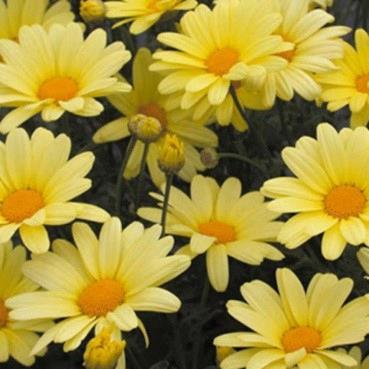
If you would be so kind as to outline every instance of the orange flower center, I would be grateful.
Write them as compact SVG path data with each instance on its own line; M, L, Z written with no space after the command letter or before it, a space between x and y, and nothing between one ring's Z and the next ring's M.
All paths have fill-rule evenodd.
M240 55L238 51L230 47L226 47L221 49L216 50L209 56L205 62L209 72L220 76L228 73L232 66L236 64L239 60Z
M207 223L203 223L199 225L199 232L202 234L213 237L217 238L217 239L219 243L224 243L231 242L236 240L236 233L234 227L225 223L217 221L211 221Z
M282 53L277 53L276 55L281 57L283 58L289 62L291 62L293 59L295 55L295 50L288 50L290 51L280 52Z
M148 0L147 6L146 4L147 9L152 10L150 11L155 12L159 11L157 4L157 0L150 0L149 2Z
M67 77L56 77L51 79L44 82L40 87L38 93L38 97L42 100L50 98L54 99L58 101L66 101L76 96L78 90L78 86L76 82L72 79Z
M337 218L345 219L351 216L358 216L362 211L366 203L366 199L362 191L358 188L354 186L350 185L340 185L333 188L326 196L324 200L325 209L328 214Z
M138 112L147 116L155 118L159 121L163 129L165 129L167 125L167 118L166 111L157 104L155 103L148 103L139 107Z
M82 312L90 317L95 316L99 317L104 316L109 312L113 311L124 301L124 293L122 285L118 281L110 279L105 279L94 282L85 288L80 295L78 300L78 304Z
M8 312L7 308L6 308L3 300L1 298L0 300L0 328L4 327L6 325L8 318Z
M367 75L359 76L356 80L356 87L359 92L365 93L369 94L369 74Z
M19 190L12 193L5 198L1 207L1 212L4 217L10 222L19 223L35 214L38 210L44 207L44 201L40 193L36 191L32 190Z
M320 345L321 341L321 336L320 332L315 329L310 327L306 327L302 326L303 327L299 327L293 328L284 333L282 340L282 344L284 348L285 352L289 353L303 348L308 352L312 352Z

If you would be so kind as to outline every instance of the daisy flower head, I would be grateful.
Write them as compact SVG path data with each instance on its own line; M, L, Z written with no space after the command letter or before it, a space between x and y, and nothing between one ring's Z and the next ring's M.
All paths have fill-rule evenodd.
M343 49L341 37L350 31L350 27L338 26L326 26L334 21L334 17L322 9L309 9L310 0L277 0L274 4L283 17L283 21L275 33L293 45L293 49L277 54L285 59L287 63L282 69L268 73L264 84L261 90L263 104L268 107L274 105L276 97L289 102L296 93L306 100L312 101L320 96L321 88L314 78L315 74L338 69L332 60L342 58L343 54Z
M168 75L160 82L159 91L164 94L182 92L181 107L187 109L194 107L194 113L200 116L212 107L218 109L216 113L223 123L231 120L233 105L229 92L231 84L235 84L243 80L255 89L260 88L265 80L267 70L277 70L288 64L286 60L278 55L274 55L288 50L292 45L284 42L280 36L272 34L282 21L281 14L272 11L272 0L230 0L218 2L212 11L205 5L199 5L195 10L188 12L181 18L180 25L181 33L167 32L159 34L158 39L161 43L175 50L156 51L153 56L157 61L151 66L151 70L165 71Z
M181 248L177 253L188 255L193 258L205 253L208 278L213 288L219 292L225 292L229 282L229 268L228 257L232 257L244 263L252 265L260 265L264 259L277 260L283 259L284 255L268 243L274 241L282 224L273 220L280 214L268 210L263 197L259 192L252 192L242 195L241 182L236 178L230 177L220 187L213 178L196 175L191 182L191 198L172 185L170 194L166 228L168 233L190 238L189 244ZM138 215L145 219L156 223L160 222L161 208L139 208ZM162 203L164 196L157 194L150 195ZM161 190L164 192L164 185Z
M351 118L350 123L352 127L367 125L369 121L369 39L367 31L358 28L355 33L355 50L348 42L343 42L344 56L342 60L335 61L338 70L316 76L317 80L322 84L323 90L320 98L323 102L327 102L327 109L330 111L336 111L348 105L351 112Z
M324 258L328 260L334 260L340 257L348 243L355 246L364 243L369 244L369 190L366 172L367 165L369 158L369 130L361 126L355 129L344 128L339 133L329 123L320 123L317 128L317 140L310 137L303 137L298 140L295 147L287 147L282 152L282 158L295 177L281 177L272 179L265 182L261 190L264 195L273 199L268 205L269 209L283 213L297 213L284 223L277 239L288 248L293 249L301 245L312 237L323 233L321 247Z
M106 1L105 3L107 10L106 16L113 19L122 18L122 20L114 24L113 28L132 22L129 30L132 34L136 35L144 32L158 22L163 15L169 12L188 10L193 9L197 4L197 0L120 0L116 1Z
M71 9L70 1L60 0L51 5L49 0L38 0L36 7L34 0L8 0L4 2L4 0L0 0L0 16L1 22L0 35L0 39L18 40L20 28L24 25L29 25L38 24L47 29L49 29L51 25L58 23L59 24L67 24L73 21L75 17Z
M56 240L53 244L53 251L40 255L35 255L33 259L25 263L23 267L24 274L44 288L45 291L27 293L8 300L7 305L13 309L9 314L10 318L26 321L35 318L44 318L59 319L55 326L45 332L33 349L32 353L37 353L52 342L63 343L65 352L75 350L94 327L96 335L105 328L112 329L112 336L120 339L122 331L130 331L138 327L146 334L143 324L137 316L135 311L145 311L171 313L179 310L181 302L175 295L159 286L175 278L189 267L190 261L186 255L167 256L173 246L173 238L169 236L160 239L161 227L157 225L147 229L139 222L130 223L124 230L119 219L113 216L103 224L98 238L87 224L78 222L73 224L72 231L76 246L64 240Z
M148 168L153 181L158 187L165 181L165 177L158 165L158 158L166 133L175 134L184 144L185 164L183 168L178 174L184 181L190 181L197 172L205 169L201 162L200 155L196 148L216 147L218 143L217 136L212 131L201 124L191 120L188 111L181 110L176 104L172 105L170 98L162 95L158 92L158 86L162 78L160 74L147 70L153 60L150 52L147 48L140 48L133 62L133 90L129 93L110 96L109 100L113 105L123 116L106 124L96 132L93 138L94 142L101 143L119 140L130 135L128 124L131 119L139 114L158 119L162 127L162 136L155 142L150 144L147 159ZM138 176L140 169L140 163L144 150L145 143L138 141L130 157L124 176L129 179Z
M107 38L106 33L103 29L94 30L84 41L82 28L76 23L71 23L66 26L58 25L52 25L48 32L39 25L21 27L18 42L4 39L0 41L0 53L4 61L0 66L0 106L14 108L0 121L0 133L7 133L12 129L20 125L41 111L41 118L46 122L58 120L66 111L81 116L97 116L103 111L103 105L95 99L115 93L130 91L130 86L126 83L117 80L114 76L130 58L130 53L121 42L115 42L106 47Z
M342 365L351 367L357 364L355 359L346 353L332 350L336 347L362 342L369 331L369 301L364 297L357 298L344 305L353 287L353 281L349 278L338 279L334 274L316 274L309 283L306 291L296 275L289 268L277 269L276 276L278 292L262 281L258 280L243 284L241 288L241 294L246 302L233 300L227 301L228 314L253 331L228 333L215 338L214 345L234 347L239 350L224 359L220 365L221 369L241 368L256 369L285 369L289 368L308 369L322 368L320 369L338 368Z
M30 355L31 350L40 337L36 334L50 328L51 322L46 320L32 320L25 322L10 318L11 309L7 308L7 300L20 294L33 292L38 289L38 285L31 281L22 274L22 267L26 259L26 253L24 248L20 246L14 247L10 242L0 245L0 363L7 362L11 357L20 363L25 366L31 366L35 361L35 355Z
M85 152L69 159L71 148L71 140L64 133L54 137L49 130L42 128L37 128L30 138L24 129L19 128L10 132L6 139L5 143L0 143L0 238L0 242L8 242L17 230L25 246L34 253L41 253L47 251L49 247L49 238L45 225L62 225L71 222L77 218L101 222L105 221L109 216L107 212L93 205L70 201L85 192L91 187L91 180L84 177L92 168L95 156L90 152Z

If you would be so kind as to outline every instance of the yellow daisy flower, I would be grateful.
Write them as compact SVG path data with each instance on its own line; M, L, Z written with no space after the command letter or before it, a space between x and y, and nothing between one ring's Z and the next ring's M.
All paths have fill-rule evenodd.
M284 224L278 237L279 241L291 249L296 248L312 237L323 233L321 249L325 259L334 260L340 257L345 248L347 243L355 246L366 242L369 246L369 190L367 178L367 163L369 159L369 132L366 128L360 127L353 130L346 128L338 132L330 125L326 123L318 124L317 133L317 140L310 137L303 137L298 140L295 147L287 147L282 152L282 157L287 166L296 177L281 177L272 179L265 182L261 190L263 194L274 199L269 204L269 209L283 213L297 213Z
M147 157L147 164L153 182L159 187L165 180L165 176L159 168L157 160L164 137L165 132L177 135L184 142L185 165L178 175L186 181L190 181L197 171L205 169L201 161L199 152L194 148L216 147L218 143L216 135L209 129L191 120L188 113L172 105L168 98L160 94L157 88L162 78L159 73L151 72L147 69L152 62L152 57L149 49L141 48L136 55L133 65L133 90L128 94L112 95L109 100L124 116L108 123L97 131L93 138L94 142L100 143L119 140L129 136L128 123L131 118L139 113L158 119L162 126L164 136L150 145ZM124 176L129 179L137 176L140 170L140 163L144 150L143 142L137 142L129 161Z
M95 206L83 203L71 202L72 199L87 191L91 186L91 180L84 177L92 168L94 156L90 151L80 154L69 160L71 148L71 140L64 133L54 137L51 132L43 128L38 128L30 138L24 129L18 128L9 133L5 143L0 143L0 242L7 242L18 229L22 240L27 248L36 253L41 253L47 251L49 247L49 238L45 225L62 225L70 222L77 218L101 222L105 221L109 216L107 212Z
M318 98L321 92L321 87L314 79L314 74L335 70L336 67L332 60L342 58L343 54L342 41L339 37L348 33L351 28L342 26L325 26L334 21L334 17L330 14L321 9L309 10L310 0L277 0L274 5L283 16L283 21L275 33L279 35L285 40L293 44L293 49L278 54L288 62L283 69L268 73L266 81L261 90L261 98L266 108L270 107L274 104L276 96L286 101L291 100L296 93L309 101Z
M316 274L311 281L306 291L296 275L288 268L277 269L276 277L279 294L267 284L259 280L243 284L241 288L241 293L246 302L231 300L227 303L228 314L253 331L251 332L237 332L225 334L215 338L214 344L218 346L228 346L240 349L221 362L221 369L245 368L250 369L285 369L289 368L308 369L317 369L340 368L340 365L353 366L357 363L354 358L343 352L331 350L335 347L361 342L369 332L369 301L364 297L357 298L343 305L353 288L353 281L349 278L338 279L334 274Z
M29 25L38 24L42 25L45 29L49 29L51 25L56 23L63 24L67 24L73 21L75 16L71 10L70 2L65 0L60 0L51 5L49 0L38 0L36 7L34 0L7 0L5 3L4 0L0 0L0 39L5 39L18 40L19 29L24 25Z
M219 292L225 291L229 282L229 272L228 257L232 257L244 263L252 265L260 265L264 259L277 260L283 259L284 255L268 243L274 241L282 224L273 220L280 214L268 210L263 197L259 192L251 192L241 195L241 182L236 178L230 177L220 187L213 178L196 175L191 183L191 198L177 188L172 186L170 195L166 229L168 233L190 238L190 243L179 250L179 254L185 254L193 258L206 252L206 263L209 280L214 289ZM157 208L139 208L138 215L147 220L159 223L162 210ZM155 198L162 204L163 196L159 194L150 194Z
M106 1L105 3L107 10L106 16L109 18L122 18L124 19L116 23L115 23L113 27L118 27L124 24L132 22L129 31L134 35L142 33L154 25L165 14L169 12L181 10L189 10L194 8L197 4L197 0L120 0L118 1Z
M321 100L328 103L327 108L330 111L336 111L348 105L351 112L351 127L366 125L369 121L369 37L367 32L361 28L355 31L355 38L356 50L349 44L343 41L344 55L343 60L337 60L335 63L339 70L317 76L317 80L323 85L323 91L320 97Z
M145 230L142 224L138 222L132 223L123 230L119 218L113 217L103 224L98 240L88 224L74 223L72 229L73 236L76 246L64 240L56 240L53 244L53 251L35 257L24 264L23 271L26 276L41 285L46 291L28 293L9 299L6 305L13 309L9 314L10 318L25 321L42 318L60 319L56 325L44 333L31 352L36 354L51 342L64 343L64 351L75 350L94 327L97 334L104 328L111 328L113 337L121 337L121 331L129 331L139 327L144 331L143 325L134 311L148 311L166 313L176 312L180 308L181 302L175 295L159 286L175 278L189 267L191 261L185 256L167 256L173 246L173 237L160 238L161 226L154 226Z
M14 108L0 121L0 133L6 133L40 112L43 120L48 122L58 120L66 111L83 116L95 116L101 113L103 105L94 98L109 95L113 93L130 91L130 86L113 77L130 58L130 52L125 50L124 43L116 42L106 47L106 32L101 29L94 30L84 41L82 28L74 22L66 26L52 25L48 32L39 25L21 27L18 42L4 39L0 41L0 53L5 61L0 66L0 106Z
M31 350L40 337L34 332L42 332L50 328L52 322L45 320L32 320L25 322L10 318L11 309L6 306L9 299L20 294L32 292L38 289L38 286L23 276L21 269L26 259L26 253L24 248L20 246L13 248L12 244L10 242L0 245L0 363L8 362L10 356L20 363L25 366L30 366L34 364L35 360L35 356L30 354Z
M181 18L180 25L181 33L166 32L159 34L158 40L164 44L176 50L156 51L153 56L158 61L151 66L151 70L165 71L169 74L160 82L159 91L164 94L182 93L181 105L182 109L188 109L196 105L195 114L201 116L211 107L215 106L217 110L216 114L224 124L231 119L233 102L229 95L230 84L243 80L254 88L260 88L264 82L267 70L278 70L288 63L284 58L274 55L288 50L292 45L284 42L280 36L272 35L282 21L281 15L276 12L272 12L272 0L250 0L246 1L231 0L218 2L213 10L202 4L193 11L188 12Z

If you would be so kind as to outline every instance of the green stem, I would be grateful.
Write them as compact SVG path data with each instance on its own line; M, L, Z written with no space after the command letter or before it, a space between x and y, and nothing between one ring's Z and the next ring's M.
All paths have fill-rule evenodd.
M144 146L144 151L141 159L140 170L138 180L136 195L136 209L140 205L141 195L142 186L143 182L145 169L146 163L147 158L149 149L149 143L145 143Z
M251 159L245 156L235 153L218 153L218 158L221 159L234 159L242 161L251 165L255 167L265 174L266 175L268 174L264 168L260 165Z
M99 145L91 141L92 142L90 142L81 148L78 152L78 154L84 152L88 151L92 151L99 146Z
M237 96L236 90L235 90L234 86L231 85L230 90L231 95L235 105L240 114L244 120L248 125L251 133L255 136L256 142L260 148L264 156L269 158L270 160L272 156L266 143L260 131L256 125L246 116L246 113L241 104Z
M164 198L161 220L162 232L162 236L166 235L165 234L166 228L166 221L168 209L169 202L170 190L172 185L174 174L172 173L167 173L166 176L166 184Z
M131 137L125 152L119 171L117 178L116 185L116 189L115 194L116 192L115 211L116 215L118 216L120 215L122 196L123 179L123 175L127 165L128 161L137 141L137 139L135 135L131 136Z

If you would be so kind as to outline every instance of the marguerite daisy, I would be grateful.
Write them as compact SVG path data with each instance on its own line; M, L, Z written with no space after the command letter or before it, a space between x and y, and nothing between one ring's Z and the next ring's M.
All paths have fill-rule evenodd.
M67 24L73 21L75 16L71 10L70 2L65 0L60 0L51 5L49 0L38 0L36 7L34 0L7 0L5 3L4 0L0 0L0 39L5 39L18 40L19 29L24 25L29 25L38 24L42 25L45 29L49 29L51 25L56 23L63 24Z
M120 0L118 1L106 1L105 3L107 10L106 16L113 19L122 18L122 20L115 23L113 27L118 27L124 24L132 22L130 29L131 34L139 34L144 32L156 23L165 13L180 10L188 10L194 8L197 4L197 0Z
M221 117L223 122L231 119L233 103L229 95L230 85L243 80L254 88L260 88L264 82L267 70L278 70L287 64L287 60L275 54L284 52L293 46L288 43L284 42L280 36L272 34L282 21L281 15L272 11L272 2L268 0L231 0L218 2L213 10L202 4L193 11L187 12L180 21L180 27L181 33L168 32L159 34L158 41L176 50L156 51L153 56L157 61L151 66L151 70L167 71L168 76L163 79L159 85L159 91L164 94L171 94L180 91L183 95L181 102L181 108L188 109L199 104L194 111L199 115L203 114L213 106L221 110L215 114Z
M346 128L338 132L330 125L326 123L318 124L317 133L317 140L310 137L303 137L298 140L295 147L285 148L282 152L282 158L288 167L296 177L281 177L272 179L265 182L261 190L263 194L274 199L269 204L269 209L283 213L299 213L288 220L282 227L278 240L289 248L296 248L312 237L323 233L321 249L325 259L334 260L340 257L348 242L354 246L364 243L369 244L369 190L367 176L367 168L369 161L369 132L366 128L360 127L354 130Z
M351 126L359 126L366 125L369 121L369 37L366 31L362 29L358 29L355 33L356 50L349 44L343 41L344 53L344 58L335 62L338 69L339 70L317 76L317 80L323 85L323 91L320 97L321 100L328 103L327 108L330 111L336 111L348 105L351 111Z
M157 73L147 70L152 61L152 57L149 49L141 48L136 55L133 65L133 90L128 94L112 95L109 100L124 116L108 123L98 130L92 139L97 143L101 143L119 140L130 135L128 128L128 122L134 115L141 114L158 119L162 127L163 136L157 141L150 145L147 160L148 167L151 177L156 185L162 184L165 180L165 176L159 168L157 162L159 151L166 133L172 133L178 136L184 143L185 161L185 166L179 173L180 177L189 182L197 171L205 169L201 162L200 155L195 147L217 147L217 137L211 130L198 123L191 121L188 112L184 111L177 107L173 108L168 98L160 94L157 89L162 77ZM127 179L138 175L140 168L140 163L144 150L144 143L137 142L129 161L124 175Z
M335 347L361 342L369 332L369 301L364 297L357 298L342 306L352 290L353 282L349 277L338 280L334 274L316 274L311 281L306 291L300 281L290 269L277 269L276 276L279 294L267 284L259 280L246 283L241 287L241 293L246 302L231 300L227 303L228 313L234 318L253 331L228 333L215 338L214 344L218 346L228 346L240 349L222 361L220 365L221 369L245 368L250 369L285 369L289 368L310 369L322 368L320 369L338 368L342 365L353 366L357 363L354 358L343 352L331 350Z
M64 240L56 240L53 244L53 252L35 256L32 261L25 262L23 269L25 275L42 286L47 291L31 292L11 298L7 301L7 306L13 310L9 314L9 318L24 321L37 318L46 318L59 319L57 324L45 332L33 349L32 354L37 353L52 342L64 343L64 351L75 350L93 328L98 332L107 327L113 329L112 336L121 338L121 331L129 331L138 327L144 329L142 323L134 311L149 311L167 313L175 312L180 308L181 302L176 296L159 286L176 277L189 267L190 261L187 256L167 256L173 246L173 237L160 238L161 226L154 226L145 230L142 224L137 222L132 223L123 230L119 219L113 216L103 225L98 239L88 225L83 223L74 223L72 229L73 236L77 247Z
M0 244L0 363L7 362L11 357L23 365L30 366L35 362L35 356L30 354L31 350L40 337L34 332L42 332L50 328L51 322L47 320L32 320L25 322L16 320L9 317L11 310L6 305L9 298L25 293L33 292L38 289L38 285L25 278L22 272L22 267L26 259L26 253L24 248L20 246L13 248L12 243Z
M109 216L107 212L93 205L69 201L91 188L91 180L84 177L92 168L94 156L90 151L80 154L69 160L71 148L71 140L64 133L54 137L51 132L43 128L38 128L30 138L24 129L18 128L9 133L5 143L0 143L0 242L7 242L18 229L24 245L33 252L38 253L46 252L49 247L49 238L45 225L60 225L68 223L77 218L101 222L105 221Z
M83 116L95 116L101 113L103 105L94 98L109 95L113 93L130 91L130 86L126 83L117 80L114 76L130 58L130 52L126 50L123 43L119 42L106 46L106 32L101 29L94 30L84 41L82 28L74 22L66 26L58 25L52 25L48 32L39 25L21 27L18 42L7 40L0 40L0 50L4 63L0 63L0 106L14 108L0 121L0 132L6 133L40 112L43 120L48 122L58 120L66 111Z
M171 188L167 221L167 232L185 237L190 238L190 243L180 249L178 253L188 255L192 258L202 254L206 254L207 273L211 284L216 291L221 292L225 291L229 282L229 271L228 256L251 265L260 265L264 259L280 260L285 256L268 242L274 241L282 223L273 221L279 214L268 210L263 197L259 192L251 192L241 196L241 182L235 177L228 178L220 188L214 179L198 175L191 181L191 198L175 187ZM161 209L153 208L140 208L137 213L143 218L158 223L161 216ZM164 196L157 194L150 195L162 202Z
M285 59L287 63L282 69L268 73L262 89L262 100L265 106L269 107L273 105L277 96L286 102L292 99L295 92L307 100L311 101L319 97L322 88L314 79L315 74L337 69L332 59L342 58L343 54L342 40L338 37L345 35L350 31L350 27L338 26L324 27L334 21L334 17L330 14L321 9L309 10L310 0L276 0L276 8L283 16L283 21L275 33L279 35L285 40L293 44L294 49L277 54Z

